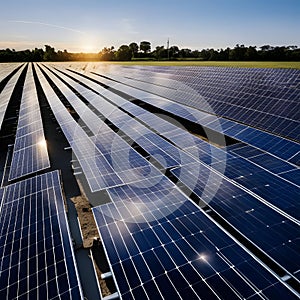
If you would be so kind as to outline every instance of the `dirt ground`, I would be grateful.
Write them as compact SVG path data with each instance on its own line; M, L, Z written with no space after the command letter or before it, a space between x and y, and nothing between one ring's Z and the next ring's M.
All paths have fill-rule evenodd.
M97 252L97 258L99 255L99 249L98 249L101 244L98 231L95 222L92 211L92 208L87 198L83 192L82 195L73 197L72 196L71 201L75 204L82 233L83 243L83 248L93 248L93 253ZM101 290L102 296L106 296L112 294L112 292L107 285L107 282L101 278L101 274L103 273L100 269L101 260L106 259L102 257L103 258L100 260L94 257L94 263L97 275ZM82 190L80 186L81 192Z

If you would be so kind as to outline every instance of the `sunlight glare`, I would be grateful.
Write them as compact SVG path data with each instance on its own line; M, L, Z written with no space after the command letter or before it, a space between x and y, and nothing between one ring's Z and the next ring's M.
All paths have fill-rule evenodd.
M47 143L45 139L43 139L39 141L38 144L40 148L46 148L47 147Z

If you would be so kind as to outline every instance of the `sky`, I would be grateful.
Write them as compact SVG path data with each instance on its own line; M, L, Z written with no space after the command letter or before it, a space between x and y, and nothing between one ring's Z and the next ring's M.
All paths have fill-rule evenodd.
M181 48L199 49L233 47L238 44L262 46L267 44L275 46L280 45L296 45L300 48L300 0L192 0L188 1L166 0L153 0L149 1L135 0L105 0L50 0L19 0L9 1L1 0L0 21L0 49L9 48L19 50L41 48L46 44L53 46L57 51L66 49L70 52L98 52L104 47L113 46L117 49L121 44L139 43L144 40L151 42L152 48L162 44L166 47L167 39L170 38L170 45L176 45Z

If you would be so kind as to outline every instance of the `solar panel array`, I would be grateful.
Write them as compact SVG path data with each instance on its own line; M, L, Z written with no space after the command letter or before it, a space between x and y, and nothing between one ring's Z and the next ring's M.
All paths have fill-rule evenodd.
M194 67L168 67L163 68L155 67L143 67L136 66L132 67L123 67L123 70L117 70L117 75L121 74L127 78L130 85L143 89L195 108L208 111L224 117L233 119L249 125L253 126L300 141L300 137L299 133L300 127L299 118L300 105L298 99L299 95L300 71L293 69L286 70L280 69L256 69L213 67L204 67L200 68ZM203 102L207 102L208 106L203 105Z
M109 103L105 104L104 99L99 96L93 96L90 91L83 87L78 87L78 91L87 96L91 104L101 112L103 113L105 117L126 133L131 134L132 130L143 126L136 121L139 120L146 124L177 146L181 148L202 162L208 164L216 170L225 173L226 176L236 181L257 194L267 201L292 217L299 219L299 204L296 199L299 194L299 182L294 179L289 180L297 186L287 183L284 174L292 171L299 172L297 167L269 155L272 159L273 163L280 164L280 168L282 180L278 180L278 172L274 172L273 167L254 165L245 160L225 152L225 151L207 143L200 139L195 137L182 129L178 128L174 125L162 120L158 117L116 95L109 91L105 91L105 95L111 101L124 110L135 116L135 120L131 119L128 115L120 119L120 111L116 113L116 121L114 121L114 114L117 109L112 107ZM177 151L178 161L182 164L188 164L193 162L193 158L184 156L186 153L173 146L172 151ZM138 142L150 136L156 139L161 137L147 131L142 131L138 136ZM261 180L259 184L255 184L252 174ZM163 149L170 149L170 145L165 141ZM141 142L142 147L147 151L148 143L146 146ZM109 107L108 114L104 112L107 106ZM98 137L103 139L103 134ZM300 145L290 142L296 146Z
M299 143L294 142L260 130L255 129L249 126L244 125L231 120L217 117L208 113L203 112L182 104L173 102L161 97L159 97L147 92L138 90L123 84L112 85L116 88L143 102L150 104L167 112L174 114L175 116L183 118L211 130L217 131L225 135L245 143L253 145L255 147L268 152L285 160L290 160L293 164L294 162L295 155L299 155L300 149ZM105 84L112 84L110 80L101 77L101 81ZM92 74L91 78L96 78Z
M15 75L9 80L0 94L0 129L1 129L7 107L10 100L17 81L18 80L21 73L25 67L25 64L21 69L19 69ZM3 76L7 75L7 71L5 68L5 72L2 73L6 74Z
M38 80L51 110L78 161L82 174L77 180L87 179L88 187L84 186L88 195L101 191L97 197L107 196L111 202L92 208L96 224L120 299L300 299L300 256L299 248L300 204L299 160L300 155L298 110L290 110L298 107L299 87L299 70L289 70L214 68L125 67L91 63L34 64ZM43 165L43 160L28 150L39 145L45 146L43 128L32 68L30 64L25 82L9 179L18 181L0 189L0 298L39 298L79 299L83 297L78 277L67 221L58 170L46 174L43 168L37 169L45 174L19 181L22 176L31 174L24 171L31 164ZM184 128L181 123L197 128L202 126L208 138L216 134L224 139L218 145L212 144ZM26 152L20 163L16 162L16 153L21 150ZM13 177L12 173L20 171L20 175ZM225 138L230 140L230 145L225 145Z
M0 77L0 82L8 76L15 70L23 64L19 63L3 63L1 64Z
M91 105L100 113L102 118L109 121L113 124L128 137L130 138L132 143L135 143L145 150L152 158L157 160L165 168L169 168L183 164L195 162L195 159L185 153L149 129L138 121L131 117L125 112L109 102L105 101L105 99L73 81L66 76L61 74L58 75L63 79L80 93L86 97ZM122 144L122 150L129 151L129 146L120 141L122 141L119 136L112 132L107 125L99 120L98 116L86 107L83 103L75 103L71 100L75 107L80 104L77 110L81 117L81 118L93 133L96 140L96 144L101 150L105 154L115 151L116 144ZM116 103L122 107L122 104L127 103L127 101ZM57 86L58 84L63 91L63 86L56 80ZM116 98L122 101L122 98L118 97ZM133 161L133 157L131 155L131 162ZM115 97L111 93L110 97ZM106 138L106 144L104 141Z
M64 92L65 88L58 78L62 79L85 98L90 104L89 108L75 102L71 92L64 95L70 100L87 127L97 136L97 145L103 151L111 152L115 134L107 134L108 126L94 129L96 118L86 109L91 109L99 118L107 121L120 131L119 136L127 140L133 141L148 153L150 157L155 157L155 151L172 149L174 166L166 159L171 157L166 155L164 168L171 168L171 173L179 180L176 187L162 175L157 177L127 185L121 185L108 189L112 203L94 208L95 217L122 299L137 299L147 297L167 298L172 297L199 297L198 283L207 287L207 280L196 272L196 288L187 280L188 274L178 270L175 263L169 271L163 261L176 259L165 248L164 240L176 241L164 227L177 222L177 218L186 217L179 212L174 221L173 209L178 212L189 200L176 188L184 186L199 197L213 211L221 217L285 270L287 278L299 279L299 256L298 252L299 224L299 206L296 199L299 192L299 181L283 177L285 173L299 170L295 164L286 161L298 153L299 144L256 129L251 132L259 137L261 147L254 143L240 143L269 156L268 164L264 164L236 154L233 146L223 149L213 146L137 105L97 84L95 80L101 82L142 101L194 122L205 119L205 126L221 132L232 127L231 135L236 134L253 128L232 121L216 117L180 104L173 103L165 99L89 73L81 75L55 65L59 72L52 68L57 86ZM190 223L185 218L183 224L188 231L179 232L184 241L181 245L181 254L187 258L191 251L188 247L182 248L187 240ZM278 152L274 146L270 156L266 151L267 147L263 139L275 144L277 140L284 143L284 151ZM233 297L244 297L242 287L230 285L229 292L225 286L221 288ZM226 296L217 287L224 282L221 274L221 282L215 285L211 282L205 298L210 292L222 298ZM276 289L273 285L263 297L276 297ZM186 164L182 164L182 160L175 160L185 154L189 159ZM209 217L195 206L196 211L215 224ZM168 288L162 289L161 279ZM150 233L156 225L158 232ZM185 263L191 264L192 259L186 259ZM222 166L228 167L220 174ZM114 74L104 73L113 78ZM245 139L250 140L250 132ZM162 273L152 273L162 269ZM181 199L177 204L176 196ZM145 230L148 234L139 234ZM283 294L290 293L284 289ZM199 174L194 172L200 168ZM180 283L174 278L180 278ZM196 233L190 231L191 236Z
M109 194L113 202L93 209L100 234L105 246L107 255L112 266L122 299L208 299L212 298L229 299L244 299L259 296L272 299L277 293L294 299L294 296L231 238L227 235L193 203L184 196L167 178L163 178L156 184L148 188L149 182L136 186L125 186L109 189Z
M98 118L96 125L100 128L102 133L105 133L110 143L113 136L116 153L110 153L110 151L104 151L105 143L104 139L96 141L88 136L72 117L48 84L45 80L41 79L41 82L47 96L50 105L58 122L60 125L81 166L90 187L93 192L98 191L105 188L127 183L138 181L147 176L155 177L160 175L159 171L133 149L124 141L119 137ZM70 96L68 99L77 109L79 115L85 114L88 109L74 103L75 99L73 94L73 101ZM131 164L126 164L126 159L129 155L131 159ZM52 75L52 79L58 84L57 80ZM61 87L63 92L66 87ZM66 93L66 96L71 95ZM39 74L43 75L38 71ZM113 154L114 158L111 157Z
M13 180L36 172L50 167L50 163L47 148L47 144L45 139L42 120L32 70L32 66L30 65L26 76L20 109L18 124L15 141L11 166L9 176L9 180Z
M33 177L5 187L0 213L0 299L82 299L82 293L79 285L69 229L65 212L60 180L58 171L54 171Z

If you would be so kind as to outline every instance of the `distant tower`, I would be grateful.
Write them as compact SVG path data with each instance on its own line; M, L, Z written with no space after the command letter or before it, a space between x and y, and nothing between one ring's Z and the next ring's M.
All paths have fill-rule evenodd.
M169 59L169 37L167 40L167 49L168 61Z

